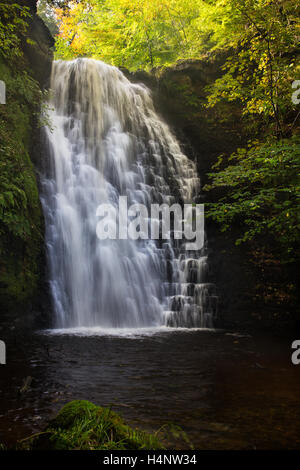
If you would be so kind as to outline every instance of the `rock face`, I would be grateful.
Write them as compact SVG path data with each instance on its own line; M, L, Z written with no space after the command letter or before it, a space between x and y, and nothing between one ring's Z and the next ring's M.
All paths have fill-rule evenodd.
M18 0L18 4L23 6L29 9L30 15L27 21L28 22L27 37L30 41L24 41L22 47L33 77L39 82L42 88L47 87L51 71L51 65L53 58L53 52L54 40L49 30L43 21L37 14L37 0ZM17 3L12 0L11 3Z
M236 105L222 103L213 109L207 107L207 87L213 83L222 73L221 67L225 60L224 56L195 61L178 63L173 67L165 69L162 73L157 74L158 79L144 72L128 73L128 78L135 81L145 83L153 92L156 107L173 129L185 148L185 153L196 161L202 188L208 179L208 175L219 155L225 154L229 155L242 145L246 138L241 123L241 111ZM251 309L251 298L248 294L249 288L253 283L253 274L247 264L247 260L242 249L235 246L232 235L224 235L218 226L207 220L206 229L208 236L210 281L216 284L219 298L219 315L216 327L229 327L248 322ZM202 203L211 202L212 195L201 192ZM227 119L223 120L225 112Z
M249 137L246 132L240 109L236 104L221 102L214 108L207 108L207 89L222 73L222 66L226 59L225 55L189 62L182 62L155 74L148 74L142 71L134 73L125 72L130 80L145 83L152 91L156 107L160 113L173 129L175 133L182 143L186 154L196 161L202 185L206 184L210 172L219 155L229 155L239 147L244 147ZM208 236L210 281L216 284L219 298L218 319L216 326L223 328L253 329L279 327L291 325L293 314L293 299L291 299L291 306L279 304L270 300L270 290L279 293L283 284L288 283L289 275L281 266L280 272L268 268L259 261L259 248L250 252L245 245L236 246L234 242L238 237L238 227L233 227L230 233L222 233L218 225L206 220L206 231ZM217 201L217 194L202 192L201 199L204 203Z
M28 36L34 41L34 44L25 44L24 51L35 77L39 82L42 87L47 87L51 71L51 65L53 57L52 47L54 46L54 41L47 27L39 16L35 14L29 22Z
M221 67L225 60L224 55L216 58L188 63L182 63L173 68L167 69L160 77L156 97L166 118L173 126L175 131L186 147L186 151L196 162L201 181L203 187L207 181L210 170L220 154L230 154L240 146L245 138L241 125L240 110L234 105L223 104L216 109L207 108L207 87L213 83L221 74ZM219 298L217 327L231 326L237 320L238 324L242 312L249 312L249 301L246 294L249 283L245 270L245 260L242 256L241 250L237 250L231 238L219 232L219 227L209 222L206 227L208 237L210 281L216 284ZM202 192L202 203L210 202L209 196ZM228 117L225 123L222 117L224 111Z
M1 323L11 326L15 323L24 326L31 323L42 309L41 304L47 296L44 281L45 260L44 253L44 222L39 197L35 166L33 165L41 159L38 116L41 89L46 86L51 69L53 39L43 22L36 14L36 1L26 0L17 2L30 10L31 16L28 20L27 37L22 41L23 55L15 65L0 57L0 78L5 81L7 90L6 104L0 108L1 134L0 144L1 148L0 161L1 166L0 193L5 204L0 222L0 311Z
M204 186L209 171L219 155L223 153L231 154L241 144L245 138L240 119L241 115L240 110L237 106L226 103L222 104L216 109L207 108L207 87L223 74L221 68L226 58L222 55L218 57L192 61L184 61L157 74L158 79L144 72L126 73L131 80L143 82L153 90L154 100L157 108L164 118L171 126L185 147L188 154L196 160L200 176ZM224 122L224 111L228 117Z

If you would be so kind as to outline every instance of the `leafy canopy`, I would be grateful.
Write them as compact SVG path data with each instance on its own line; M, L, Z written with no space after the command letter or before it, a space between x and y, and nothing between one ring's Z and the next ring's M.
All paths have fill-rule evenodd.
M211 173L211 183L205 188L222 194L210 207L209 214L226 230L236 223L240 224L242 233L237 242L250 241L263 236L272 238L279 244L282 256L287 260L294 260L296 243L299 232L299 218L296 201L299 196L299 139L292 137L296 132L298 109L291 99L293 80L299 78L299 23L300 3L296 0L193 0L159 0L85 0L61 5L56 11L59 30L56 45L56 57L64 59L86 56L96 58L117 66L124 66L131 70L142 68L156 70L180 60L208 58L218 55L224 56L224 64L219 78L207 88L207 108L215 108L223 114L222 119L226 122L226 103L231 102L240 110L244 129L258 140L245 149L240 149Z
M264 125L268 125L271 118L274 124L274 130L277 135L283 137L285 132L284 121L287 113L294 111L291 101L291 84L299 70L296 63L298 40L300 33L298 19L300 8L296 0L220 0L215 2L208 0L162 0L158 3L151 0L84 0L79 2L72 1L63 7L55 9L59 28L56 44L56 58L68 59L84 56L96 58L117 66L123 66L131 70L141 69L150 69L171 65L180 60L203 58L209 54L222 53L228 57L223 67L223 74L208 90L209 95L208 104L213 107L222 100L238 102L243 107L243 115L254 122L258 120Z

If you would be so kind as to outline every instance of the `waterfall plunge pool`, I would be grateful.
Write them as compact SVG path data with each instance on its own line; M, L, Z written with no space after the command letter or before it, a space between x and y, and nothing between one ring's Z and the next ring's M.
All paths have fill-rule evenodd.
M91 59L53 62L51 82L52 96L50 117L53 129L45 128L45 166L41 180L41 197L45 218L50 290L54 307L53 323L58 329L34 333L0 330L7 347L7 364L0 370L0 441L9 445L44 428L48 420L67 402L77 399L85 399L121 413L129 424L153 432L168 424L180 426L196 449L223 449L300 448L298 425L300 418L299 391L300 381L299 372L291 362L291 340L246 335L197 327L211 327L217 314L218 293L209 274L207 243L200 249L191 253L175 238L161 244L154 241L114 240L104 243L96 237L96 211L100 204L117 205L120 196L128 196L128 204L150 204L196 203L201 189L195 163L182 153L179 142L155 111L150 92L144 86L130 83L120 70ZM168 448L187 448L188 444L172 437L165 443ZM92 325L88 328L79 328L75 325Z
M105 336L112 337L131 338L133 339L147 337L155 335L171 334L175 331L173 327L164 326L136 328L104 328L95 326L93 327L75 327L43 330L39 332L39 334L50 335L59 335L92 336ZM212 328L185 328L176 328L176 333L180 333L180 332L189 334L198 331L218 331Z
M276 338L265 335L252 336L217 330L194 330L165 328L116 331L87 329L89 333L74 329L45 332L26 335L12 331L6 335L2 332L7 348L7 364L1 368L0 385L1 396L0 407L0 441L10 444L43 428L48 420L66 403L75 399L85 399L102 406L111 406L113 410L121 413L128 423L149 431L155 431L165 424L170 423L180 426L197 449L256 449L300 448L298 425L300 418L299 394L300 380L299 371L291 362L291 338ZM19 393L26 377L32 377L30 389L24 394ZM166 443L170 447L187 448L187 443L170 441Z

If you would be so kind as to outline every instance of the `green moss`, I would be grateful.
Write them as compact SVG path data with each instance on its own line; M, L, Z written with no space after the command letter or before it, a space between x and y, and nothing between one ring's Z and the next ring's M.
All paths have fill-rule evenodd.
M36 130L36 117L41 95L40 87L29 75L24 64L21 61L19 67L12 67L0 58L0 75L6 86L6 104L0 106L0 311L7 314L24 311L32 301L37 291L40 277L40 260L43 244L43 221L38 192L35 170L30 157L33 134Z
M178 76L176 81L169 79L164 80L163 84L166 89L171 97L175 98L180 101L182 106L190 111L195 107L195 112L199 113L199 109L203 108L204 100L199 96L197 94L195 90L191 79L189 76L182 75Z
M119 415L108 408L102 408L84 400L73 401L64 406L55 418L50 422L45 431L29 439L24 440L19 443L18 449L26 449L30 450L41 449L68 450L120 450L161 449L163 448L155 434L153 435L134 429L127 425Z

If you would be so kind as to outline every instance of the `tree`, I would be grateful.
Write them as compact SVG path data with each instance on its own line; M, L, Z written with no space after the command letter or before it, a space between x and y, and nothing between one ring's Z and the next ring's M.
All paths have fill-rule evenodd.
M46 0L39 0L37 4L37 12L47 26L52 36L56 36L57 35L59 31L57 23L57 21L53 7L53 6L50 1Z
M69 9L58 8L56 12L60 27L60 31L57 46L57 57L67 58L85 55L100 59L118 66L125 66L130 69L145 68L150 68L172 64L188 50L188 27L193 18L197 17L198 11L196 6L191 8L186 0L161 0L159 4L150 0L90 0L89 2L71 3Z
M276 141L270 141L263 144L256 142L252 142L247 149L240 149L225 162L220 158L214 169L219 171L210 174L211 182L204 189L209 191L214 190L222 191L222 196L218 198L217 203L208 204L208 210L207 215L222 225L222 231L230 230L234 226L238 226L241 234L236 241L237 244L259 240L261 247L272 244L282 262L289 262L296 261L300 257L299 246L300 222L299 202L300 192L300 139L298 135L292 138ZM222 164L224 169L219 169Z
M196 59L222 53L227 58L223 67L223 75L207 88L207 107L216 107L224 101L236 102L242 113L245 128L252 132L252 142L248 148L239 150L227 160L222 160L222 169L218 165L211 174L211 183L206 190L224 189L224 195L210 205L209 215L227 229L233 224L238 223L243 234L237 241L252 241L262 236L271 238L279 244L283 257L288 260L292 259L299 227L299 221L296 201L299 194L299 181L297 177L299 152L296 147L299 143L294 136L298 115L296 106L291 99L293 81L299 71L297 42L299 35L298 17L300 7L295 0L193 0L162 0L158 3L151 0L88 0L78 3L70 3L69 7L56 10L60 25L60 32L57 44L57 57L70 58L85 55L100 59L118 66L124 66L130 69L163 67L174 63L180 59ZM224 114L223 106L219 106L220 112Z
M227 14L228 25L226 29L227 44L233 49L224 66L224 75L214 83L210 90L209 105L214 106L219 100L239 101L243 109L243 114L259 124L267 127L273 121L275 134L280 138L290 132L290 128L285 128L288 114L292 114L296 110L291 101L291 84L299 70L297 63L299 56L297 47L299 34L299 29L297 18L299 11L298 3L293 0L276 1L272 0L227 0L217 2L215 8L221 14L225 4L230 7ZM219 39L216 27L216 35L217 47L224 47L224 40Z

